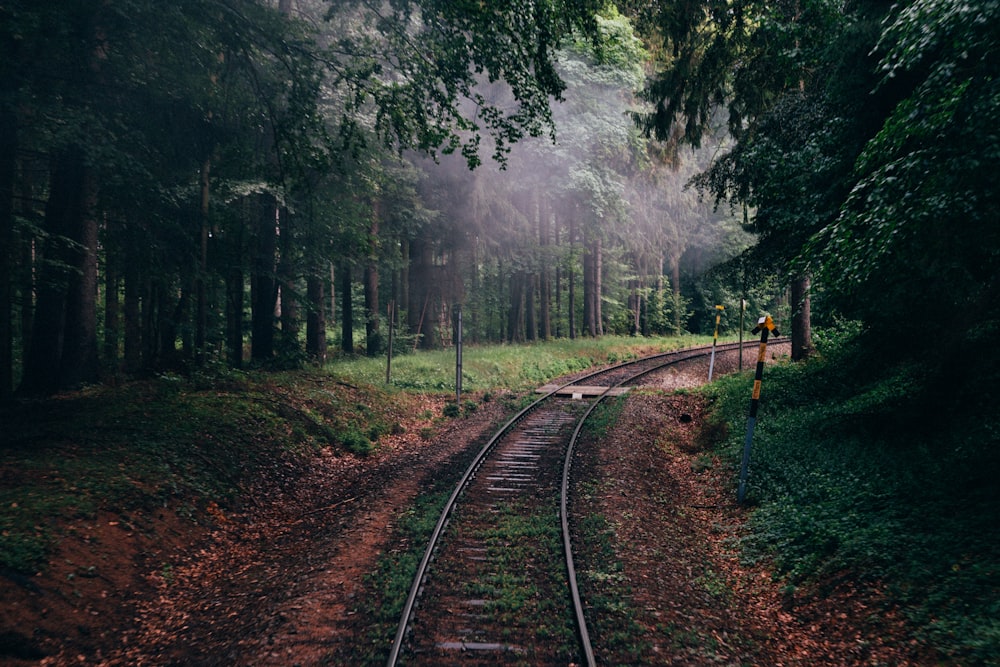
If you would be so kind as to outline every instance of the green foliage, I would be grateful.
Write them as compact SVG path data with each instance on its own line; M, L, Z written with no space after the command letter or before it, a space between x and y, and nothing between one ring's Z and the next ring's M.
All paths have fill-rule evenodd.
M839 219L815 239L823 275L841 298L844 308L888 331L903 331L917 312L934 312L936 316L970 328L965 311L978 310L980 316L996 320L998 310L990 296L997 271L1000 243L993 212L996 208L997 178L993 170L982 168L1000 156L1000 143L995 128L1000 112L1000 97L995 82L998 66L986 55L995 51L999 40L993 28L1000 15L998 3L967 4L953 1L925 0L897 5L887 18L875 52L880 57L879 73L885 77L875 92L891 102L878 130L857 158L854 187Z
M927 399L942 380L935 366L902 362L891 366L873 361L870 336L848 333L857 326L846 323L840 333L823 337L823 356L803 365L771 365L766 366L750 471L750 500L757 506L743 550L747 558L770 558L791 585L848 577L862 584L885 584L926 638L945 653L961 660L988 664L1000 658L995 619L997 592L1000 588L1000 534L994 520L1000 507L996 481L1000 466L996 445L1000 422L988 405L998 396L994 385L984 401L950 405L945 420L940 417L941 406ZM708 389L715 395L717 411L730 423L730 437L722 447L734 469L738 466L750 393L749 375L725 377Z

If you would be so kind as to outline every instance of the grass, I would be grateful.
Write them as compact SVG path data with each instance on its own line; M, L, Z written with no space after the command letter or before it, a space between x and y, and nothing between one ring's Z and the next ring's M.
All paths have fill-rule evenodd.
M654 352L711 343L711 336L690 336L663 338L642 338L608 336L599 338L565 339L521 345L481 346L463 345L463 391L527 391L556 377L585 369L597 364L613 363ZM453 392L455 384L455 354L453 350L425 351L394 357L392 363L391 386L410 391L437 392ZM385 383L386 362L384 358L357 357L337 361L329 367L330 373L357 381L379 386Z
M502 564L502 572L470 585L469 594L488 599L483 611L492 616L493 620L512 629L519 627L522 637L526 624L530 625L530 633L539 638L559 639L560 656L569 662L577 652L574 621L562 599L567 586L561 558L552 556L562 552L561 532L549 513L542 507L529 514L516 505L502 507L494 524L477 536L486 543L489 561Z
M913 622L922 638L950 659L966 664L1000 664L1000 492L1000 451L997 447L1000 422L995 411L983 410L996 387L973 391L955 385L946 391L978 395L978 399L942 403L932 373L922 362L875 363L864 351L862 339L851 337L830 343L820 357L806 364L769 364L765 371L751 464L748 501L756 507L743 548L747 559L770 558L790 591L800 586L820 591L831 580L884 586ZM708 390L715 398L716 419L728 422L730 435L721 447L735 473L741 456L752 378L747 374L721 379ZM927 419L930 412L947 411Z

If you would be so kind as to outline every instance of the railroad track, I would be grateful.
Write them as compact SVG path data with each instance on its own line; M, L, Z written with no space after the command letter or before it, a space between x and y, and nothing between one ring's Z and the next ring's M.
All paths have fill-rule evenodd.
M568 509L573 448L587 419L602 400L664 368L709 357L711 345L649 356L593 372L564 384L544 387L542 396L507 422L476 455L445 505L419 565L403 610L387 665L419 665L576 664L597 665L576 580ZM717 345L717 354L740 349L738 343ZM756 349L756 343L746 342L745 349Z

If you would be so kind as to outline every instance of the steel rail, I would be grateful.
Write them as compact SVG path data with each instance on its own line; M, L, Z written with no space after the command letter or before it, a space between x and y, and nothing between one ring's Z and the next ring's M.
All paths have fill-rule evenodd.
M570 587L581 644L588 661L588 667L594 667L596 663L586 626L573 563L567 516L567 491L572 452L582 426L597 404L607 396L611 389L670 365L711 354L712 345L706 345L659 353L626 361L584 375L553 388L521 410L503 425L480 450L468 467L444 506L414 576L387 661L387 667L397 667L409 624L412 620L418 596L426 578L428 568L458 500L471 480L500 440L531 412L565 388L626 367L668 357L673 357L664 363L632 375L608 388L588 409L580 420L572 436L564 462L563 483L560 513L562 518L563 541ZM720 345L715 349L731 350L739 348L739 342ZM755 342L744 342L744 346L754 346Z
M576 624L587 667L596 667L596 658L590 639L576 575L568 513L569 489L573 453L580 434L586 421L599 404L611 394L612 390L641 377L675 364L710 355L712 351L711 345L704 348L692 348L667 354L653 355L632 362L637 363L667 356L676 357L667 360L663 363L631 375L609 386L588 408L580 418L570 440L564 460L560 497L560 514L564 555ZM740 344L736 343L729 346L716 346L725 350L738 349Z

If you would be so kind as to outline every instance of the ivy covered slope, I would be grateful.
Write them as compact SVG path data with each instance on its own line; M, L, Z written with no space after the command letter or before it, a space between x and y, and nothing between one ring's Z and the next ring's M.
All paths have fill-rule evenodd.
M817 337L822 354L804 364L768 364L763 382L762 401L753 443L749 500L756 507L744 545L746 558L771 558L787 586L788 599L825 595L839 587L861 587L883 592L885 609L871 609L876 616L898 606L923 639L950 659L943 664L997 664L1000 659L1000 531L1000 450L997 446L1000 418L996 410L997 375L966 373L967 365L953 371L962 379L941 376L933 365L918 361L901 361L887 367L877 341L855 332ZM724 378L712 388L718 418L730 424L726 450L735 468L741 455L751 379L746 376Z

